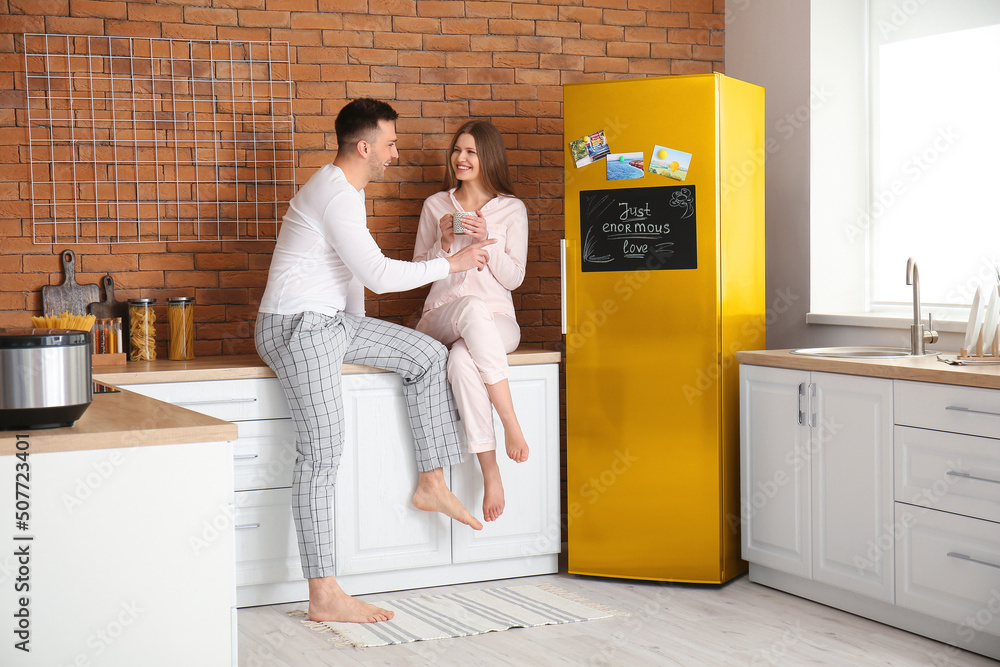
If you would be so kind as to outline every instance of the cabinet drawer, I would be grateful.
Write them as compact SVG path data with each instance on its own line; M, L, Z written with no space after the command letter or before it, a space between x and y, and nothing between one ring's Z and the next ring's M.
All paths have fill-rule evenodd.
M238 422L239 438L233 443L234 473L235 490L239 491L290 487L296 458L295 442L296 436L293 424L290 419L262 420Z
M302 580L302 572L290 503L291 490L286 488L260 491L244 491L235 493L234 525L236 553L235 564L237 586Z
M937 431L896 426L894 438L894 485L896 501L947 511L992 521L1000 522L1000 440Z
M277 379L273 378L247 379L125 385L125 389L227 421L238 421L252 419L289 418L290 412L283 391Z
M996 438L1000 438L1000 391L988 389L964 387L917 382L896 381L894 387L895 404L894 409L896 424Z
M896 551L896 605L914 610L961 625L963 631L1000 635L1000 613L995 613L1000 600L1000 524L897 503L895 521L900 530Z

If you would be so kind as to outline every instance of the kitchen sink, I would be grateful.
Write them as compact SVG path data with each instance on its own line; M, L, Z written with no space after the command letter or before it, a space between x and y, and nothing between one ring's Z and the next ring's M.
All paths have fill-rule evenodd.
M796 354L809 356L843 358L899 358L911 356L909 348L869 346L842 346L837 347L800 348L791 351L792 354Z

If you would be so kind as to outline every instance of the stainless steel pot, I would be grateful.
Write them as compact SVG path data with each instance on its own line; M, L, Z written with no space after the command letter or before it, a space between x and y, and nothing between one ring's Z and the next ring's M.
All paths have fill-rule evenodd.
M91 347L89 332L61 329L0 329L0 430L53 428L72 425L85 411L92 401Z

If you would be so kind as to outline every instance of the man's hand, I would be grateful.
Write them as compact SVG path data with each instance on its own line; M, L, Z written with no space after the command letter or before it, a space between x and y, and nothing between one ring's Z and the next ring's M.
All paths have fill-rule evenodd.
M467 271L474 268L481 271L489 259L488 251L484 248L489 245L496 243L497 239L487 239L487 240L474 243L463 248L451 256L447 257L450 267L449 273L454 273Z

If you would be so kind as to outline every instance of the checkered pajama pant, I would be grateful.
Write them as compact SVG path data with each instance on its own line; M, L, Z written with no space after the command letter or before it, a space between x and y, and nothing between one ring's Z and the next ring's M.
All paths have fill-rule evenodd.
M456 422L458 415L446 375L448 350L435 339L395 323L342 313L332 317L311 311L293 315L259 313L255 329L255 345L260 356L278 376L290 406L297 435L297 457L293 477L292 504L304 574L308 579L335 575L332 505L335 482L344 440L344 416L341 381L341 366L345 361L397 372L401 376L409 421L412 430L418 470L424 472L462 462L462 454Z

